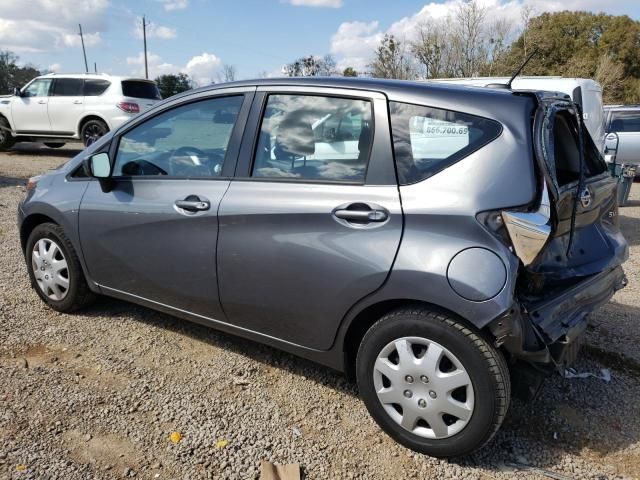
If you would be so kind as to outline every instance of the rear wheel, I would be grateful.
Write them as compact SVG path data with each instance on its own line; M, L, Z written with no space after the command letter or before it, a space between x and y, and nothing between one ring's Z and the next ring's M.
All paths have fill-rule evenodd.
M502 424L510 402L510 382L504 357L479 335L453 316L420 307L396 310L386 315L371 327L362 340L356 360L357 383L362 397L371 415L386 433L403 445L418 452L439 457L453 457L469 454L487 444Z
M54 143L46 142L43 144L49 148L54 148L54 149L63 147L66 144L64 143Z
M84 123L81 129L81 137L85 147L90 145L104 135L109 131L107 124L101 120L96 119L92 119Z
M29 274L32 285L42 299L52 308L61 312L70 312L86 306L94 299L94 295L90 290L85 279L78 257L70 241L60 226L52 223L44 223L36 227L29 236L26 249L26 257Z
M14 138L11 134L11 130L10 126L8 122L4 117L0 117L0 151L4 151L12 147L15 142Z

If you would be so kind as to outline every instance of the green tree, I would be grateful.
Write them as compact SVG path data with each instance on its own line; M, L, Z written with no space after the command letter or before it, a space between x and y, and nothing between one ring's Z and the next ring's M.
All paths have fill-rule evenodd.
M160 91L162 98L167 98L182 92L189 90L193 88L193 83L189 76L184 73L180 73L176 74L168 74L162 75L156 78L155 81Z
M354 68L350 67L346 67L343 71L342 75L345 77L358 77L358 73Z
M640 22L633 20L627 16L616 16L579 11L565 11L554 13L545 13L529 20L528 28L515 40L494 70L503 74L511 74L525 58L525 37L527 52L531 52L533 48L538 48L539 52L526 67L524 73L531 75L555 75L597 78L603 81L603 94L605 102L623 101L628 103L637 101L640 96Z
M7 50L5 51L0 51L0 94L8 94L12 93L14 88L20 88L35 77L40 75L40 71L33 66L29 64L21 67L17 65L19 58L12 52Z

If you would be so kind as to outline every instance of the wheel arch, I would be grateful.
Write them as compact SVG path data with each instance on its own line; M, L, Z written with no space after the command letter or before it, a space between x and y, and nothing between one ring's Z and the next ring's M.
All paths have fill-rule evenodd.
M14 124L13 126L12 121L6 113L7 112L0 112L0 118L6 120L9 125L9 126L13 133L15 131Z
M44 223L52 223L57 225L61 225L55 220L47 215L39 213L34 213L27 216L23 221L20 228L20 240L23 253L26 252L26 248L28 239L31 234L36 227Z
M77 134L81 139L81 133L82 129L87 122L91 120L98 120L106 124L109 132L112 129L109 123L106 119L99 115L95 113L89 113L84 116L79 120L77 128Z
M488 333L484 329L480 329L467 319L452 311L441 306L422 300L407 298L395 298L382 300L367 306L354 315L347 327L342 340L342 349L345 375L350 379L355 379L355 362L359 346L365 334L375 322L391 311L401 307L414 306L444 313L444 314L455 317L464 323L471 329L485 335Z

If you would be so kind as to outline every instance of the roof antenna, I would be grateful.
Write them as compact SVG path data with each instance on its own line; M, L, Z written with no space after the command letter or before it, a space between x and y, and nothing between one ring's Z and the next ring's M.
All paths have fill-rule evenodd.
M537 47L526 59L522 65L518 69L515 73L509 80L506 84L504 83L491 83L484 86L489 88L500 89L506 89L511 90L511 85L514 80L520 73L532 58L538 51Z
M506 84L506 88L511 89L511 85L514 80L521 72L524 68L529 62L538 52L539 51L538 47L536 47L533 52L529 55L523 63L514 74Z

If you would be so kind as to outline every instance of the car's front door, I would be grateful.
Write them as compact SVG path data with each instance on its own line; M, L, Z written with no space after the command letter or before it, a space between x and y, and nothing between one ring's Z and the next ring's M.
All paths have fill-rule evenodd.
M84 80L80 78L55 78L48 106L48 111L52 134L67 135L72 135L77 133L79 122L82 116L84 109L84 99L83 88Z
M98 181L91 181L81 202L79 224L82 249L90 277L109 294L134 297L210 319L224 319L219 303L216 267L216 251L218 231L217 211L220 201L228 187L238 153L242 129L249 111L253 89L226 89L213 96L208 92L167 105L163 111L146 114L114 139L110 151L113 164L112 190L104 193Z
M11 114L15 130L19 132L32 133L49 133L51 129L48 114L48 104L50 91L52 82L52 78L38 78L33 81L22 90L21 96L12 98L11 110Z
M382 94L334 89L272 88L257 93L239 159L237 174L220 206L219 217L218 271L221 301L229 322L244 328L306 347L323 350L330 348L342 318L356 302L382 286L392 266L402 233L402 214L391 151L386 99ZM326 147L332 140L317 129L334 116L351 119L350 132L355 141L340 141L340 151Z

